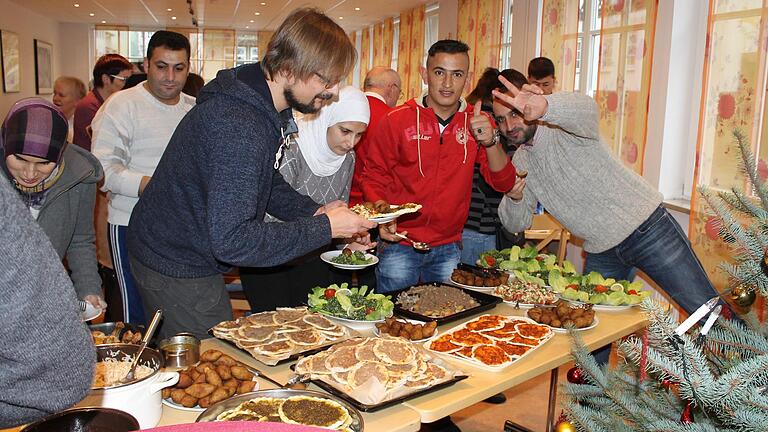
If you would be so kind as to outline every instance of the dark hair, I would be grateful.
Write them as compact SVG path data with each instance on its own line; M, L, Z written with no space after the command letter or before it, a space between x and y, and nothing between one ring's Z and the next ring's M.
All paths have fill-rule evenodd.
M185 50L187 54L187 59L189 62L191 50L189 41L186 36L175 32L164 30L159 30L154 33L150 39L147 48L147 53L146 57L148 61L152 58L153 50L158 47L164 47L170 50L176 51L179 50Z
M127 79L123 88L124 90L127 89L134 87L147 79L147 74L145 73L135 73L132 75Z
M456 40L444 39L436 42L429 48L428 53L428 57L434 57L436 54L441 53L455 54L458 53L468 53L469 49L468 45L466 43Z
M476 86L466 98L467 103L473 104L480 100L485 104L489 104L492 103L492 90L498 88L498 79L499 71L495 68L487 67L478 80Z
M319 10L314 8L301 8L294 11L282 22L269 41L266 52L260 63L263 72L271 80L280 72L287 72L302 80L307 80L316 73L329 82L325 84L339 83L354 67L357 54L354 46L342 28Z
M201 90L205 84L204 79L199 75L195 73L189 73L187 79L183 88L182 92L188 95L196 98Z
M93 84L95 88L101 88L103 84L100 77L104 74L109 75L116 75L125 70L132 70L132 65L128 60L119 54L105 54L97 60L93 70ZM110 81L114 81L114 78L110 76Z
M538 57L533 59L529 62L528 69L528 76L537 79L542 79L548 76L555 77L555 67L553 63L549 58L543 57Z

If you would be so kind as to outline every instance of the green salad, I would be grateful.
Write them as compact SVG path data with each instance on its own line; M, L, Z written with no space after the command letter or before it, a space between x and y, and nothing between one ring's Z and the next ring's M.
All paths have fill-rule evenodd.
M610 278L604 278L599 272L592 272L585 276L554 274L550 275L549 280L553 291L559 294L561 298L599 305L618 306L638 304L651 295L651 291L642 291L643 281L630 282L626 280L617 280Z
M326 287L315 287L309 295L308 302L311 311L318 312L341 318L363 321L371 321L380 320L392 316L394 305L390 296L367 291L368 287L364 285L358 288L348 288L348 283L343 283L339 286L335 284Z
M572 263L566 260L561 267L557 263L557 257L552 254L541 254L532 246L525 247L513 246L514 247L501 250L492 250L481 253L478 265L482 267L499 269L514 274L517 278L544 286L550 286L549 277L551 272L556 270L559 274L576 274L576 270Z
M351 249L345 248L342 253L335 257L331 259L331 262L339 264L348 265L364 265L369 264L373 262L373 258L366 258L364 252L360 251L352 251Z

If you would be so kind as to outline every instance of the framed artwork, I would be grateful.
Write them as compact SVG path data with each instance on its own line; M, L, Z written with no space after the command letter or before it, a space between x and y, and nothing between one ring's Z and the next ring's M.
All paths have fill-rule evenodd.
M2 72L3 90L5 93L20 92L20 63L19 38L17 34L6 30L0 30L0 60Z
M34 41L35 63L36 91L37 95L53 94L53 72L52 68L53 64L52 44L36 39Z

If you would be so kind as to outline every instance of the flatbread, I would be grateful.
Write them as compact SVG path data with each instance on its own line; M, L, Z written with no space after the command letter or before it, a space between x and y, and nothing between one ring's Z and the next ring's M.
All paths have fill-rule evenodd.
M376 341L373 347L373 350L377 357L383 361L390 364L406 364L415 361L415 353L410 344L399 339L381 339Z
M245 317L245 321L250 324L258 326L264 326L266 325L271 326L276 324L273 318L276 312L263 312L250 315Z
M492 345L480 345L474 347L472 353L472 357L484 364L491 366L498 366L508 362L511 360L509 356L502 348Z
M281 420L286 423L314 426L330 429L337 429L346 423L349 419L350 415L346 408L336 402L326 399L307 396L294 396L284 400L278 411Z
M375 362L361 362L349 372L348 379L348 383L353 389L364 384L370 379L374 379L385 386L388 379L388 373L386 368L381 363Z
M350 370L357 365L358 361L355 355L356 347L352 346L343 346L341 347L334 347L333 351L329 353L328 357L325 360L325 367L332 372L341 372Z

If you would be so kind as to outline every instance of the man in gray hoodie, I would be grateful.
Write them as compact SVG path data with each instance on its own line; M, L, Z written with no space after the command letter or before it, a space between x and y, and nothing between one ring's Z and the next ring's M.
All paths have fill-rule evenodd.
M128 233L128 245L132 268L147 312L159 308L165 309L164 322L160 329L161 338L186 330L204 338L209 328L223 320L231 319L231 308L222 275L234 266L258 267L279 265L329 243L332 238L351 238L377 225L356 215L339 201L320 206L288 185L277 170L286 138L297 130L292 117L292 109L305 113L317 112L325 102L338 94L338 83L354 66L355 50L344 31L328 17L313 9L299 9L286 18L271 39L262 62L222 71L199 94L196 105L179 124L152 178L132 213ZM285 222L264 223L265 212Z
M67 408L81 400L90 389L96 358L95 349L86 326L80 322L74 287L46 235L36 223L5 176L0 175L0 279L0 392L0 429L29 422Z

